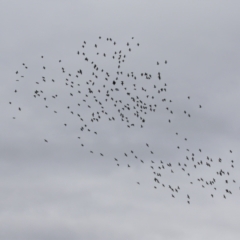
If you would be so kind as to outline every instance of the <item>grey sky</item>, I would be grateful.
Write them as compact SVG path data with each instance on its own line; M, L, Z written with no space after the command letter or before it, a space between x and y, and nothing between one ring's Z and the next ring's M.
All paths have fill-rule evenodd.
M239 181L239 125L240 115L238 109L239 97L239 59L240 55L239 40L240 19L238 10L240 6L239 1L68 1L13 1L0 2L0 60L1 72L0 105L1 109L0 170L0 239L15 240L41 240L64 239L108 240L113 239L144 240L167 239L171 240L230 239L239 239L240 235ZM155 62L160 61L161 82L167 84L166 99L172 99L172 103L163 104L160 97L156 97L158 106L156 112L147 115L144 128L128 128L118 120L110 122L105 118L98 125L90 124L98 132L97 136L88 132L81 134L81 142L86 146L82 148L77 138L79 134L79 122L70 116L66 109L66 105L71 105L76 112L76 98L64 97L68 91L57 82L62 77L58 60L62 60L62 65L71 73L81 68L91 76L91 69L84 61L80 61L76 52L82 49L82 43L86 40L86 54L92 59L96 59L94 44L99 43L99 52L112 52L115 48L105 40L109 37L116 41L118 49L126 49L127 41L134 45L122 68L123 73L132 71L138 75L142 72L157 74L159 69ZM173 200L168 187L155 189L150 160L170 162L174 165L174 175L168 170L160 180L167 185L182 188ZM223 197L226 186L223 181L219 179L213 199L210 194L214 191L207 187L203 189L195 178L201 177L209 181L221 168L231 172L230 180L235 179L237 183L228 185L234 194ZM184 162L187 147L192 150L198 159L204 159L208 156L215 160L211 168L194 169L191 162L188 171L192 177L187 177L177 167L177 162ZM45 108L42 100L33 99L32 90L36 88L36 81L41 81L42 76L56 79L57 84L41 85L45 93L50 95L59 94L59 100L48 102L49 110ZM116 70L110 61L96 58L97 63L113 75ZM130 156L130 150L146 162L143 164L123 157L126 151ZM143 81L150 95L155 94L151 84ZM108 102L106 107L113 117L117 111ZM16 82L16 70L23 72L25 77ZM86 106L80 113L85 119L88 115L90 110ZM121 161L120 167L116 167L115 156ZM187 194L191 194L191 205L187 204ZM229 163L233 158L235 167L231 170ZM170 108L174 113L171 117L165 107ZM221 166L217 161L219 156L224 160ZM185 117L184 110L191 114L191 118ZM26 63L28 69L24 71L22 63ZM147 141L150 145L150 150L145 146ZM67 128L63 126L65 122L69 123ZM57 110L58 114L53 115L53 110ZM46 66L46 71L42 71L42 66ZM93 150L95 154L90 154L88 150ZM131 160L131 168L126 167ZM104 153L104 157L100 157L100 152ZM189 179L195 181L192 186ZM102 36L101 43L97 37ZM148 150L154 151L152 156ZM17 110L21 106L21 113ZM134 120L134 116L128 116ZM168 123L170 117L172 122Z

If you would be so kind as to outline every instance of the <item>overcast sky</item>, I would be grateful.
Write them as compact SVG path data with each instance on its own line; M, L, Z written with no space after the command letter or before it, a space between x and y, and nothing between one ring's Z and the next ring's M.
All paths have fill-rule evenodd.
M239 79L240 35L239 1L147 1L143 0L121 1L43 1L0 1L0 77L1 81L0 96L1 117L0 132L0 239L15 240L79 240L112 240L118 239L137 240L154 239L184 240L217 239L240 239L240 220L239 131L240 114L238 110L240 83ZM136 94L149 103L157 104L156 112L149 111L145 116L144 128L140 128L139 120L130 112L126 114L136 126L129 128L121 120L111 101L106 102L101 83L110 84L119 70L109 55L120 50L127 54L126 59L121 68L122 77L131 94ZM83 60L82 52L112 76L108 83L100 73L95 85L103 92L99 96L109 116L102 115L101 122L93 123L87 119L96 106L93 98L79 109L76 104L86 97L88 87L85 83L93 78L91 64ZM74 90L61 83L64 79L61 67L65 67L67 73L75 75L77 70L82 69L84 73L77 81L81 81L81 94L70 97L68 93ZM92 132L78 130L84 124L70 115L67 105L79 113ZM153 165L156 172L161 160L165 166L159 184L154 182ZM129 99L123 90L113 94L114 98L130 103ZM43 97L33 98L35 89L42 90L49 98L44 102ZM200 160L204 161L204 166L195 168L193 162L186 160L186 156L192 157L194 152L195 164ZM153 87L154 83L163 87L166 82L167 91L159 95ZM140 76L143 71L153 75L152 79L144 82ZM231 172L229 176L220 177L215 173L221 169ZM204 182L217 179L215 190ZM146 88L149 95L156 98L146 100L142 87ZM213 160L210 167L205 166L207 156ZM129 72L137 76L136 80L126 78ZM180 190L172 195L169 185ZM142 86L135 91L131 88L132 84ZM185 173L181 169L184 163L188 165ZM112 38L116 46L109 42L106 38ZM47 84L43 83L42 76L46 76ZM131 52L127 48L126 43L130 42ZM160 70L161 82L156 78ZM117 121L108 121L113 115ZM232 194L225 193L225 189L230 189ZM56 102L51 96L58 94ZM102 57L103 52L107 54L107 58ZM172 164L172 168L167 167L168 162ZM234 159L234 169L230 166ZM205 179L200 184L198 178ZM118 159L119 167L113 157ZM188 204L187 194L191 196ZM85 40L87 45L81 48ZM191 115L190 119L184 112ZM98 44L97 50L93 44Z

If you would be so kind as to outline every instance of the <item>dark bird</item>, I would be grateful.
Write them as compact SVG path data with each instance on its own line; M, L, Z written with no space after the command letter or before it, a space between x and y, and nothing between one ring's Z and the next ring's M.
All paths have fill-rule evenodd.
M159 183L159 180L156 178L154 178L154 181L158 183Z

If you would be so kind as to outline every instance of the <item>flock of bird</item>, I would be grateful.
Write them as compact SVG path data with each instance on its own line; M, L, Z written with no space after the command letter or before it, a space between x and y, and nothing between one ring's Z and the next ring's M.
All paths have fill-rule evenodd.
M123 71L128 55L141 45L132 38L119 49L117 42L110 38L105 38L99 37L98 42L89 44L85 40L82 44L81 49L74 53L82 67L71 71L67 68L63 66L64 60L62 59L56 61L60 66L54 71L58 73L56 78L51 78L52 68L46 65L45 56L40 56L43 65L38 68L42 76L39 76L32 89L30 90L33 98L33 105L37 101L45 108L48 114L59 114L61 111L65 117L65 121L62 121L62 127L66 128L71 124L67 121L74 118L78 120L78 128L79 134L77 138L82 148L87 147L81 134L86 133L93 138L99 134L98 127L98 123L102 121L106 124L111 124L106 122L114 122L117 124L123 124L127 128L137 128L140 132L148 123L148 115L157 113L158 107L162 104L169 114L169 118L165 120L170 124L172 123L173 110L169 106L173 101L168 98L167 83L162 80L160 70L155 74L144 72ZM189 177L189 184L197 184L202 188L211 188L211 192L210 197L213 198L217 189L217 183L222 182L227 186L221 197L226 198L233 193L232 185L236 184L236 180L232 178L231 169L234 169L234 160L229 160L228 164L230 168L226 170L221 168L223 159L213 159L208 156L204 156L203 150L199 148L198 153L202 154L199 160L197 154L186 148L187 154L185 159L177 162L167 162L163 160L156 161L159 156L155 156L154 160L149 160L154 153L149 144L145 142L144 145L150 156L146 159L142 158L132 149L122 152L122 157L112 156L112 160L115 162L117 167L123 166L129 168L135 163L128 161L131 157L143 165L148 166L153 175L153 189L168 188L173 199L182 191L179 185L173 186L164 182L164 174L169 168L171 174L179 169L182 174ZM209 180L202 177L196 178L189 173L192 169L216 167L216 163L220 168ZM22 63L22 67L15 72L17 77L16 81L23 84L30 84L26 79L27 72L32 70L26 63ZM19 106L17 101L8 101L18 111L13 118L17 120L17 114L24 114L24 106ZM90 154L97 154L100 158L105 156L105 151L96 152L93 145L89 151ZM107 61L113 65L108 71L102 67L102 61ZM101 46L106 44L110 45L113 51L109 53L103 51ZM154 62L157 67L167 64L167 60ZM191 198L190 193L186 194L186 202L190 204ZM188 118L192 118L190 113L183 109L183 113ZM59 100L64 95L63 99L70 99L71 104L65 104L68 102ZM48 144L51 142L47 137L43 140ZM19 90L16 86L14 93L19 94ZM202 105L198 103L197 108L201 111ZM191 100L190 96L186 96L187 100ZM102 132L100 138L105 139ZM55 92L61 88L60 93ZM231 149L228 154L233 154ZM176 148L181 149L179 144ZM142 185L138 180L137 184ZM27 85L26 89L31 89ZM187 142L187 137L183 139ZM178 131L174 134L179 135Z

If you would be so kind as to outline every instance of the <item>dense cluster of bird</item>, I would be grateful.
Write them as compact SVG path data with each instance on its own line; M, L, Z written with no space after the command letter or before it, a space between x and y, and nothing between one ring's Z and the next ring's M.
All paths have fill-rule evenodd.
M69 126L68 119L75 118L79 120L79 135L77 139L80 143L81 147L85 147L84 139L82 139L81 133L87 133L94 137L98 134L98 128L97 124L101 121L117 122L117 124L123 124L128 128L138 128L140 132L148 122L148 113L155 114L160 104L163 104L170 117L165 121L172 123L173 110L169 107L173 100L167 98L167 83L162 80L160 70L155 74L144 72L137 73L132 71L128 72L123 72L123 66L127 60L127 56L140 46L133 38L120 49L117 48L118 44L111 38L104 39L99 37L98 42L90 45L84 41L80 50L75 51L75 55L81 65L86 67L77 69L73 72L63 66L63 60L57 60L59 65L56 70L58 75L56 79L48 76L52 73L52 69L48 71L48 67L45 62L45 56L40 56L42 63L41 70L42 76L37 79L31 92L33 99L39 99L48 113L58 114L60 111L64 112L66 120L62 122L62 126L67 128ZM229 164L230 170L223 170L221 166L223 159L213 159L208 156L204 156L200 147L198 153L202 154L200 159L197 158L195 153L187 149L187 154L185 159L178 162L167 162L163 160L154 160L144 159L136 153L133 149L123 152L121 158L114 156L111 157L118 167L123 166L130 168L133 163L127 160L133 158L140 162L144 166L148 165L153 174L153 188L157 189L161 188L168 188L173 198L175 198L181 190L180 185L174 186L170 185L164 182L164 172L170 170L170 174L178 169L190 179L189 184L197 184L203 188L210 188L213 190L210 197L214 198L217 188L216 183L222 180L227 186L222 196L225 198L233 193L232 184L236 184L236 180L232 178L230 169L234 168L234 161L230 159ZM221 168L210 179L205 179L201 177L195 179L190 173L191 170L204 167L209 168L213 166ZM22 80L30 69L26 63L22 63L21 69L19 69L15 72L17 77L16 81L28 84L28 81ZM71 99L74 106L66 105L59 100L56 85L61 86L61 94ZM114 49L112 53L106 53L99 45L104 42L111 45ZM108 71L103 68L101 63L104 59L110 60L113 67ZM8 103L17 109L22 114L24 114L24 106L19 106L17 101L13 102ZM90 154L96 154L100 157L105 157L105 151L99 152L94 151L94 146L91 146ZM154 153L149 144L144 142L146 151L152 156ZM155 62L156 66L167 64L167 60ZM189 192L186 196L187 203L190 204L191 198ZM191 114L185 110L183 112L187 118L191 118ZM198 104L197 108L202 110L202 105ZM50 144L50 140L46 138L44 141ZM17 87L13 92L19 94ZM17 120L17 114L12 118ZM183 141L188 141L186 136ZM180 145L175 147L180 150ZM86 52L93 51L88 55ZM190 100L190 96L185 97ZM177 131L175 135L180 135ZM232 150L228 153L232 155ZM140 185L139 180L136 184ZM101 138L105 138L102 134Z

